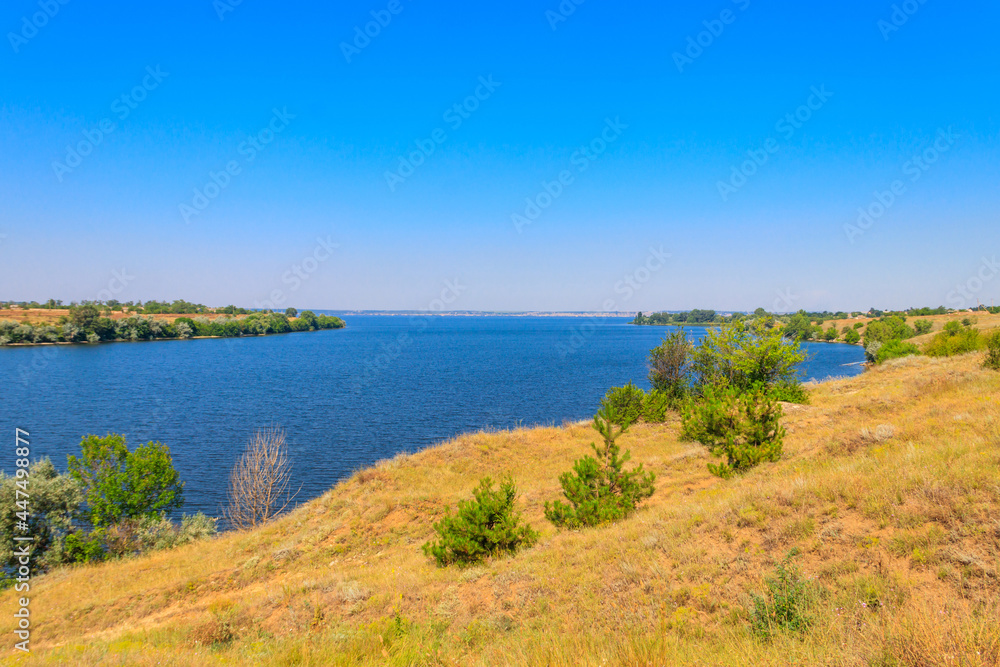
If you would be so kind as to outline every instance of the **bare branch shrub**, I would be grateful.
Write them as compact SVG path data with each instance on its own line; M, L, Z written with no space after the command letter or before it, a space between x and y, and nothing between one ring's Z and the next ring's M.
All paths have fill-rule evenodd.
M240 530L251 529L264 523L286 510L297 494L289 491L291 476L291 465L287 453L287 444L284 432L275 428L257 429L230 473L228 495L228 506L223 512L233 527Z

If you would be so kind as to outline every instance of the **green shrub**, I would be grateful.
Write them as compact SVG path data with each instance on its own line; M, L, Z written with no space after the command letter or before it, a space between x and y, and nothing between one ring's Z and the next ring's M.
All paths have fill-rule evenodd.
M861 337L856 329L850 329L844 336L844 341L849 344L856 345L860 341Z
M770 394L775 400L799 404L807 404L810 402L809 393L801 383L797 382L781 382L770 389Z
M900 340L892 340L880 346L875 353L875 363L880 364L890 359L900 358L906 356L921 354L920 349L912 343Z
M86 563L104 560L106 554L103 543L99 536L93 533L88 534L79 530L66 536L62 553L63 561L68 562Z
M759 383L744 392L736 387L708 387L700 400L691 402L682 413L682 436L705 445L713 455L726 457L726 462L708 465L710 472L725 479L746 471L762 462L779 460L782 452L782 442L785 432L779 423L783 411L765 385Z
M460 501L456 516L448 514L433 526L440 539L436 542L428 542L421 547L426 555L434 557L440 567L454 563L465 565L534 545L539 535L527 525L519 525L520 515L513 510L517 495L516 487L511 479L502 480L499 489L494 491L490 477L481 479L478 487L473 491L474 499L470 501Z
M18 564L14 552L14 536L30 536L34 539L29 543L19 543L29 545L29 558L32 566L43 569L63 561L64 540L75 531L74 520L84 499L83 487L68 474L58 474L54 466L47 457L31 463L27 471L27 490L30 496L26 511L16 504L25 498L17 496L17 482L25 479L16 475L8 476L0 472L0 566L12 567ZM15 525L24 519L28 530L19 530Z
M558 501L545 503L545 516L557 526L571 528L596 525L621 519L634 512L639 503L653 494L655 474L644 472L642 464L630 471L624 470L624 464L630 460L630 451L620 455L620 447L616 442L617 438L627 431L628 425L616 431L614 425L622 421L616 413L616 408L606 401L602 401L602 406L594 418L593 428L602 435L603 445L591 444L596 457L588 456L576 461L572 472L567 472L560 476L560 483L568 505Z
M914 336L914 330L907 325L902 317L898 316L892 316L869 323L864 333L864 342L866 349L876 343L886 344L893 340L904 340Z
M953 321L946 324L943 330L934 336L924 348L925 355L938 357L956 355L975 351L982 348L985 343L978 330L961 327L958 322Z
M703 392L707 386L730 386L740 389L748 389L758 383L770 387L782 382L798 382L797 366L807 358L797 341L787 339L780 328L768 329L760 320L747 323L738 321L717 330L710 329L693 352L692 369L696 379L697 393Z
M860 322L858 322L853 325L853 328L856 330L860 329L864 327L864 323Z
M183 517L180 526L161 514L157 516L146 516L124 519L113 525L96 529L92 535L100 541L108 557L123 557L180 546L187 543L212 536L216 533L216 520L201 513Z
M933 325L931 321L927 320L918 320L914 322L914 328L916 335L922 335L930 332Z
M995 370L1000 370L1000 331L996 331L986 338L986 343L987 353L983 363L984 368Z
M837 339L838 333L835 326L831 326L824 332L823 337L826 341L832 341Z
M638 422L643 413L646 399L645 391L630 382L622 387L611 388L606 394L602 402L606 401L615 408L616 424L624 427Z
M649 352L649 379L653 390L663 392L674 398L682 398L690 392L690 370L693 345L683 328L679 327L676 331L665 336L661 343Z
M752 608L750 614L751 632L763 641L769 641L778 630L801 632L808 628L811 622L807 614L809 594L806 582L801 579L798 571L790 563L797 554L797 549L793 549L776 567L774 574L765 580L766 589L763 595L751 594Z
M670 391L654 389L645 395L642 411L642 420L648 423L661 423L665 421L667 413L678 405L679 399L674 396Z
M183 504L183 485L173 465L168 447L156 442L150 442L137 448L133 453L128 451L125 437L117 434L109 434L102 438L92 435L85 436L81 443L82 454L79 458L72 455L68 457L69 474L84 487L91 523L96 527L112 525L124 519L152 516Z

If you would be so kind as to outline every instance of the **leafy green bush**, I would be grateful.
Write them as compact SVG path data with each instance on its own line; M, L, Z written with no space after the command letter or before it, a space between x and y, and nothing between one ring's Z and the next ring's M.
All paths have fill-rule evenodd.
M494 490L492 480L488 477L481 480L478 487L473 491L474 499L470 501L460 501L457 515L447 514L442 520L434 524L434 530L438 533L439 541L425 543L422 548L426 555L434 557L440 567L454 563L465 565L534 545L539 535L527 525L519 525L520 515L513 510L518 491L510 478L501 481L499 489Z
M54 466L47 457L31 463L27 471L29 502L27 512L18 506L17 482L25 478L17 475L8 476L0 472L0 566L11 567L18 564L14 554L14 536L30 536L34 538L29 544L29 559L33 566L43 569L62 561L63 541L74 532L74 520L84 499L84 491L81 485L67 474L58 474ZM16 522L22 521L22 517L26 519L27 530L16 530Z
M596 457L588 456L576 461L572 472L567 472L560 476L560 483L568 505L558 501L545 503L545 516L557 526L572 528L597 525L623 518L634 512L639 503L653 494L655 474L644 472L642 464L630 471L624 470L624 464L630 460L630 451L621 456L617 438L627 431L627 424L616 431L614 425L624 421L616 413L616 408L606 401L602 401L602 406L594 418L593 428L602 435L603 445L591 444Z
M986 338L986 343L987 353L983 363L984 368L995 370L1000 370L1000 331L996 331Z
M760 319L748 323L737 321L718 330L709 330L694 351L692 367L696 380L697 393L703 392L707 386L731 386L737 389L748 389L758 383L770 387L782 382L798 383L797 366L807 358L797 341L787 339L780 328L768 329Z
M886 344L880 345L875 353L875 363L880 364L890 359L900 358L906 356L922 354L920 350L915 344L900 340L890 340Z
M928 333L932 329L933 323L928 320L918 320L914 322L914 330L916 335L922 335Z
M811 621L807 613L809 594L807 583L801 579L799 572L790 563L798 553L797 549L792 549L776 567L774 574L765 580L766 590L763 595L751 594L752 608L750 614L750 624L752 633L762 640L769 641L779 629L800 633L810 626Z
M92 535L102 546L108 557L122 557L140 554L151 551L171 548L209 537L216 534L217 519L199 513L190 516L186 514L179 525L167 518L164 514L125 519L113 525L95 530Z
M782 452L782 442L785 432L779 423L783 410L765 385L759 383L745 391L733 386L707 388L700 401L691 401L682 414L682 436L705 445L714 456L726 456L726 462L708 465L710 472L725 479L746 471L762 462L779 460Z
M860 341L861 337L856 329L850 329L844 336L844 341L849 344L856 345Z
M876 343L886 344L893 340L904 340L914 336L914 330L907 325L902 317L898 316L891 316L878 320L874 321L868 324L864 334L864 342L866 349Z
M645 391L630 382L624 386L612 388L607 392L602 402L607 402L615 408L616 424L620 426L627 426L638 422L643 413L646 398Z
M66 536L62 553L62 558L64 562L88 563L104 560L106 555L104 545L99 535L92 533L85 533L80 529Z
M152 516L183 504L183 484L173 466L169 448L157 442L150 442L137 448L134 452L129 452L124 435L109 434L102 438L92 435L85 436L81 443L82 454L79 458L70 454L68 458L69 474L83 486L89 511L89 519L95 527L106 526L117 523L124 519Z
M838 333L835 326L831 326L824 332L823 336L824 340L829 341L833 341L837 339Z
M649 379L653 390L663 392L674 398L681 399L690 392L690 370L693 345L683 328L681 327L672 333L665 336L661 343L649 352Z
M982 348L985 343L978 330L961 327L957 321L947 323L942 331L935 335L924 348L924 353L931 357L952 356L975 351Z
M781 382L770 388L769 392L775 400L799 404L808 404L810 401L809 393L801 383L795 382Z
M642 421L649 423L663 423L666 419L667 413L677 405L679 400L671 392L664 390L654 389L646 394L642 409Z

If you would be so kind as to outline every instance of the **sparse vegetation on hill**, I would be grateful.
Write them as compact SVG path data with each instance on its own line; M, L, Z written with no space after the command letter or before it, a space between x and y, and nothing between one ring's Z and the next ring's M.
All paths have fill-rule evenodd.
M361 471L323 496L262 527L135 558L61 568L31 580L32 664L240 665L631 665L635 664L788 665L994 665L1000 662L997 586L1000 579L1000 410L1000 373L982 368L982 353L952 357L911 357L886 362L860 377L821 384L811 390L811 405L787 407L782 459L726 481L712 476L705 465L713 459L703 446L679 441L679 422L633 425L617 442L657 477L657 490L628 518L582 531L558 530L544 519L544 503L561 493L558 479L594 438L589 424L472 434ZM541 533L534 547L469 568L440 568L420 550L447 508L468 497L481 478L510 471L518 481L522 519ZM0 619L0 632L10 633L14 618ZM9 609L19 593L0 593ZM793 548L800 554L782 565Z

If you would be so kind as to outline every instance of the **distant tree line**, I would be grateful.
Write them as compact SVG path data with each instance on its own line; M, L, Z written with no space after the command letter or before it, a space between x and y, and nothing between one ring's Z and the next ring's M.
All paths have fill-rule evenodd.
M268 311L252 313L240 318L221 316L213 319L203 316L178 318L172 322L155 319L151 316L135 315L119 319L111 319L109 311L103 311L93 304L70 307L69 315L61 318L55 325L21 323L0 319L0 345L52 343L96 343L104 341L127 340L181 339L196 336L235 337L250 335L262 335L314 330L343 328L345 324L341 318L304 311L294 320L287 315Z

